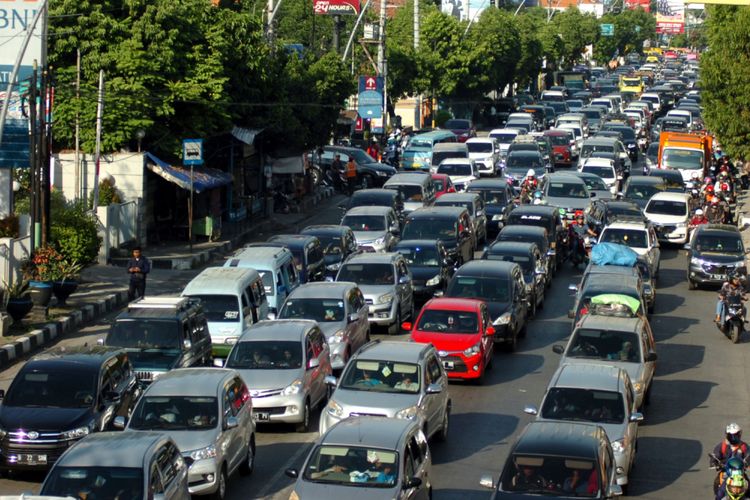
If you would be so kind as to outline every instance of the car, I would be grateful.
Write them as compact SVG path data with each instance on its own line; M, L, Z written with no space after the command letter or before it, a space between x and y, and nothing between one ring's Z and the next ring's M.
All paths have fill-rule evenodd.
M398 236L400 229L398 218L392 208L380 206L360 206L347 211L340 224L353 230L358 249L369 252L388 252L398 240Z
M529 299L529 313L532 317L536 315L536 310L543 308L547 281L546 261L539 248L535 243L507 241L494 243L483 255L483 259L494 261L503 261L516 263L520 266L524 279L527 295Z
M321 243L317 237L311 235L293 234L278 234L272 236L262 245L269 246L273 244L277 244L288 248L294 256L295 266L299 275L300 283L314 282L324 280L325 276L325 270L324 253Z
M406 219L401 236L403 241L431 239L441 241L444 245L451 263L457 267L473 258L477 238L474 232L474 225L467 209L463 207L445 206L433 207L420 209L413 212Z
M480 195L484 203L487 222L487 232L488 236L495 236L502 228L506 219L514 207L513 200L514 197L513 188L507 179L480 179L472 183L466 191L470 193L476 193Z
M608 131L610 130L620 132L622 136L622 143L625 145L627 153L632 162L637 161L639 152L636 132L633 128L626 124L612 123L607 122L600 129L600 131Z
M497 483L488 474L480 479L480 486L493 490L492 500L547 497L572 498L583 496L593 498L610 499L622 495L622 490L618 483L613 449L605 430L601 426L591 423L538 421L527 424L513 444ZM579 482L591 487L591 492L587 489L582 492L567 492L562 488L570 478L580 478ZM537 475L533 483L526 483L519 480L524 474ZM537 481L542 487L536 486Z
M443 197L435 202L435 207L447 206L467 208L473 225L473 231L477 244L485 242L487 238L487 217L485 213L485 207L483 198L480 194L467 192L447 194Z
M568 311L568 317L573 320L573 328L583 316L588 313L592 299L600 295L620 295L630 297L640 303L638 313L645 315L647 308L644 298L645 294L642 279L632 275L628 276L623 273L613 278L612 274L603 273L590 275L578 285L570 285L569 290L576 290L573 309Z
M522 205L512 211L507 220L507 226L533 226L545 228L548 238L548 249L547 253L551 260L551 266L554 274L561 265L566 257L565 254L568 234L564 226L561 210L555 207L535 205Z
M456 135L458 142L462 143L476 136L476 130L471 120L467 119L458 119L455 118L447 120L441 128L449 130Z
M582 179L566 173L547 174L541 181L539 188L542 193L542 203L547 206L560 208L561 214L564 209L564 218L570 220L574 219L576 211L586 211L589 207L591 202L592 194L588 189Z
M181 500L189 500L191 496L188 490L188 468L175 442L163 432L142 432L136 433L104 432L89 436L69 448L47 475L41 487L41 495L71 498L119 498Z
M503 241L514 241L534 243L538 246L546 263L547 285L549 287L556 268L556 254L554 250L550 248L550 237L546 228L537 226L525 225L514 225L505 226L499 233L494 243L485 250L487 254L491 253L493 245ZM482 258L486 257L483 254Z
M651 197L657 193L662 192L667 190L667 186L666 182L663 178L656 176L631 176L626 180L621 193L618 193L618 198L630 201L636 204L642 209L644 209Z
M637 411L634 390L627 371L618 367L594 364L563 364L556 371L551 378L539 409L533 406L524 407L524 412L537 417L537 421L565 421L588 422L600 425L605 431L613 447L617 476L617 483L626 494L629 473L635 461L638 432L638 425L643 419L643 415Z
M436 189L430 174L425 172L407 172L396 174L384 184L385 188L400 192L404 201L404 205L403 214L405 215L419 208L430 206L434 203L436 196Z
M435 144L432 149L432 154L430 162L430 167L429 171L434 173L436 168L445 160L464 159L470 159L469 150L466 144L459 142L455 142L449 143L443 143Z
M645 164L643 169L645 174L647 174L654 169L658 168L658 160L659 142L657 141L649 144L644 155L645 159Z
M520 191L520 184L529 169L534 170L536 175L539 176L545 173L547 164L538 150L517 150L508 154L506 161L506 165L505 176L514 181L514 187Z
M523 132L517 128L501 128L499 129L494 129L489 132L488 137L495 139L499 145L500 151L500 157L503 158L507 156L509 147L517 135Z
M648 312L652 312L654 303L650 303L646 296L645 289L645 283L639 266L603 265L597 265L590 262L586 267L582 275L580 284L577 288L585 289L589 281L597 277L604 276L608 276L615 282L626 284L631 284L638 290L640 299L646 306ZM571 286L570 289L575 288Z
M350 158L354 158L357 171L357 184L359 188L364 189L381 186L391 177L397 173L397 170L391 166L377 161L361 149L353 147L328 145L323 147L323 151L319 159L320 164L323 169L330 168L336 155L340 156L341 164L345 166Z
M644 256L648 262L654 276L658 277L660 262L660 247L654 228L637 220L621 221L617 221L605 227L600 234L598 243L618 243L629 247L637 253Z
M398 191L380 188L373 188L369 189L361 189L354 192L347 202L339 204L343 214L353 208L361 206L380 206L391 207L401 220L403 218L404 202L402 194Z
M349 227L338 225L312 225L304 227L300 232L300 234L310 235L318 238L323 249L324 257L326 279L332 279L336 274L341 265L352 255L359 253L358 245L353 231Z
M332 427L316 441L300 470L294 468L286 469L286 475L296 480L290 498L351 498L352 496L365 498L412 499L426 499L431 497L432 487L432 457L424 434L415 420L363 416L357 418L347 419Z
M23 365L13 379L7 391L0 391L0 430L0 470L47 470L75 443L90 434L112 429L114 417L131 412L142 392L125 349L102 346L76 347L56 348L33 357Z
M138 403L126 425L126 416L120 416L115 419L115 427L124 429L126 434L138 435L147 432L162 432L173 439L188 466L188 483L190 495L211 495L220 499L225 496L229 477L237 471L246 476L253 472L256 458L255 427L252 415L252 402L248 388L237 371L217 368L191 368L172 371L150 385Z
M440 198L444 194L457 192L451 180L450 176L445 174L441 174L433 173L431 175L436 191L435 195L436 199Z
M583 165L584 160L592 156L601 156L595 153L608 153L609 156L616 161L616 166L620 167L618 170L626 178L632 170L632 163L626 147L618 137L611 137L604 135L597 135L586 139L581 148L578 168ZM614 133L620 134L620 130L614 131L604 131L603 134Z
M689 236L689 224L692 211L692 195L685 193L662 192L654 195L649 201L644 210L644 214L655 230L659 241L683 245L687 243Z
M602 229L619 218L624 218L627 220L640 220L645 222L645 218L639 206L630 201L613 199L596 199L592 201L590 209L585 214L587 222L595 225L597 233L600 233Z
M641 315L630 317L623 317L586 314L577 324L566 346L555 344L552 351L561 355L560 366L567 364L593 364L617 366L627 371L633 384L636 408L640 408L650 400L651 388L657 358L656 347L651 328L647 320Z
M331 365L333 370L341 370L354 352L370 340L370 330L368 308L363 293L355 283L339 281L341 282L313 283L301 285L288 296L278 315L278 319L307 319L316 321L324 334L330 350Z
M257 423L280 422L294 424L297 432L309 432L312 410L326 403L328 392L325 377L331 375L330 349L322 331L316 322L311 320L287 320L263 320L246 330L230 351L225 366L238 371L249 388L253 403L253 417Z
M119 314L112 323L106 337L97 342L102 345L122 348L127 351L130 363L137 377L142 384L147 384L172 369L195 366L212 366L212 345L202 301L185 297L144 297L129 303L126 311Z
M368 253L354 256L341 267L335 281L347 281L357 283L364 295L369 308L369 321L371 325L386 326L391 334L397 333L401 323L406 318L414 318L414 298L411 273L408 268L407 262L403 255L396 253L374 254Z
M674 193L686 193L686 183L681 172L677 170L666 168L663 169L655 168L649 171L648 175L652 177L661 177L666 182L666 191ZM696 179L694 183L700 183L700 179Z
M549 138L553 150L552 159L555 167L570 167L577 159L577 146L574 134L569 130L555 129L551 129L544 132L544 135Z
M336 388L320 417L320 435L346 418L357 418L365 415L417 421L428 439L435 437L440 441L447 439L452 402L448 390L448 378L436 349L432 344L376 340L367 344L354 355L339 380L330 379L329 383Z
M448 378L473 381L479 384L483 383L487 370L492 368L494 349L493 337L495 330L491 323L488 307L482 300L451 298L435 298L426 303L414 323L407 322L402 325L403 329L410 332L410 340L415 343L430 344L437 350Z
M591 173L572 171L568 174L578 177L583 180L590 193L594 193L596 195L594 199L596 200L603 199L607 200L612 198L613 194L611 189L602 178L595 174Z
M624 177L617 172L614 161L606 158L588 157L579 168L579 172L594 174L600 177L606 184L611 196L619 192L619 185L623 178Z
M476 137L467 140L466 145L469 151L469 158L474 160L477 166L479 174L483 176L494 176L497 172L497 167L500 157L500 147L497 141L491 137Z
M699 284L720 285L727 281L729 272L737 272L746 275L747 271L745 260L746 250L741 236L737 227L732 225L709 224L697 226L691 235L689 242L684 246L687 250L687 272L688 288L695 289Z
M601 108L589 106L588 105L583 107L578 112L586 116L589 126L589 133L593 134L597 132L599 128L601 123L603 123L606 113L601 110Z
M444 292L455 268L449 257L444 245L440 240L427 239L423 240L409 240L399 242L394 248L394 252L399 253L405 257L412 276L412 285L415 297L424 300L431 298L435 293Z
M446 290L445 297L481 300L485 302L494 331L492 341L503 344L507 351L512 352L516 350L519 338L525 336L528 320L532 306L531 301L532 296L526 287L521 266L512 262L485 259L467 263L456 271Z
M474 160L470 159L456 158L449 158L441 162L436 168L435 173L448 175L456 191L461 192L465 190L471 182L479 178L480 174L477 165Z
M572 124L576 125L582 129L584 138L588 137L590 132L589 130L588 119L585 113L578 112L576 113L567 112L559 115L555 118L554 128L558 129L562 124Z

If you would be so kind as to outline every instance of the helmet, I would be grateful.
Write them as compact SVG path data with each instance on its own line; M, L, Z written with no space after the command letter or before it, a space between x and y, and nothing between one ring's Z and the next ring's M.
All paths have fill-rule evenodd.
M534 198L541 199L542 197L542 192L538 190L534 192Z
M736 423L732 422L726 426L726 437L730 444L735 445L740 444L741 440L742 431L740 426ZM739 278L739 275L735 272L730 272L729 275L729 279ZM740 462L740 466L742 465Z
M701 216L704 215L704 211L702 209L698 209L695 211L695 215L697 216Z
M704 178L704 184L711 184L712 182L712 181L711 177L708 176Z
M527 172L526 177L535 177L535 171L533 169L529 169Z
M714 191L714 186L710 184L706 187L706 191L710 193L713 193Z

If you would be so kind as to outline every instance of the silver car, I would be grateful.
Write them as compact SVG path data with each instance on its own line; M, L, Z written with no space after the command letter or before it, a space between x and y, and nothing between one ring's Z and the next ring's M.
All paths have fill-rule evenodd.
M335 281L356 282L364 294L366 302L369 306L369 320L371 325L385 326L389 327L389 333L394 334L398 332L402 321L407 318L415 319L412 277L403 254L395 253L378 254L372 253L364 253L352 257L340 268Z
M647 320L643 317L618 317L586 314L577 324L566 346L554 345L552 350L562 356L560 364L600 364L617 366L627 370L635 391L636 408L641 408L644 403L649 404L650 392L657 357L653 335Z
M316 322L311 320L288 320L260 321L244 332L228 356L226 366L239 372L250 390L254 409L253 416L256 422L276 422L295 423L297 432L309 432L312 409L326 402L329 390L325 380L332 372L328 346L325 336Z
M92 433L68 449L57 461L47 475L41 488L41 495L80 498L146 498L156 500L189 500L187 466L175 442L166 434L154 432L133 433L111 432Z
M362 293L354 282L318 282L304 284L293 291L286 300L279 313L279 319L308 319L317 321L327 340L329 346L332 369L337 370L343 369L352 354L369 341L370 329L368 318L368 306Z
M581 210L587 212L591 201L592 195L583 180L576 176L566 173L546 174L540 184L540 189L542 192L542 203L549 206L557 207L566 211L565 217L572 219L575 211Z
M360 500L378 499L411 500L426 500L432 497L431 470L431 455L426 438L417 421L364 416L340 422L321 436L306 459L302 469L287 469L286 474L296 480L291 498L332 499L356 498Z
M388 252L397 242L400 229L398 218L393 208L382 206L360 206L348 210L342 219L341 225L351 228L354 233L355 239L360 249L376 252Z
M329 380L337 386L320 418L320 434L340 421L353 416L370 415L410 419L418 422L428 437L436 436L440 440L446 440L448 431L451 407L451 402L448 390L448 379L435 348L430 344L408 343L376 340L360 349L349 362L339 381Z
M559 367L551 379L541 405L541 413L535 406L528 406L523 410L529 414L537 416L538 421L585 421L595 423L603 427L611 442L616 464L617 483L625 493L628 483L628 476L635 459L638 430L638 423L643 420L643 415L636 410L635 396L630 379L626 371L619 367L593 364L566 364Z
M243 475L249 475L255 467L255 425L252 418L252 403L247 387L237 371L217 368L187 368L168 372L152 383L138 403L126 428L126 432L159 431L169 435L177 444L189 468L188 473L189 490L192 495L212 495L217 498L225 498L228 478L237 470ZM125 417L115 417L115 428L125 427Z

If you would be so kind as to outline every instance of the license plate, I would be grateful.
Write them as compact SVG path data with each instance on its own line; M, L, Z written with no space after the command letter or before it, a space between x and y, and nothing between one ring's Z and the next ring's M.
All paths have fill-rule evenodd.
M17 464L29 465L46 464L47 462L47 454L19 454L17 457Z
M256 421L268 421L269 419L269 413L267 412L254 412L253 415L253 419Z
M443 365L445 369L451 370L454 369L454 362L450 361L443 361Z
M726 279L726 276L721 274L711 274L711 279L718 280L722 280Z

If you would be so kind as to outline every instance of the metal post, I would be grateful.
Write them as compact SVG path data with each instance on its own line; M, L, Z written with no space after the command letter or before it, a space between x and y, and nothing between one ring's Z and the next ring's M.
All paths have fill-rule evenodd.
M40 90L39 123L40 139L38 143L39 151L38 158L40 185L40 206L41 246L47 246L48 240L50 222L49 218L50 214L50 184L49 186L50 179L49 164L46 115L47 111L47 97L48 75L46 68L42 68L41 73Z
M414 0L413 39L413 43L414 51L417 52L420 44L420 19L419 0ZM422 101L423 97L421 93L416 97L415 127L416 128L421 128L422 114Z
M274 0L268 0L267 5L267 19L266 34L269 41L273 39L274 32L273 27L274 2Z
M36 103L37 91L37 63L34 59L32 74L29 89L29 116L30 158L30 179L31 183L30 204L30 250L33 252L36 248L40 240L37 233L39 213L38 212L38 200L39 196L38 189L37 152L37 125L36 121L37 113Z
M385 82L386 72L385 40L386 18L387 0L380 0L379 36L377 63L378 75L382 77ZM385 92L385 83L384 88L382 116L382 123L383 133L386 133L387 117L387 104Z
M190 182L189 209L189 218L188 227L189 245L190 253L193 254L193 205L194 183L194 167L192 163L190 166Z
M93 199L92 207L95 211L98 205L100 162L102 124L104 100L104 72L102 68L99 74L99 85L97 101L96 143L95 150L95 167Z
M345 62L348 56L353 40L357 33L357 29L369 6L371 0L367 0L365 4L362 8L358 17L353 27L342 57L342 62Z
M340 20L340 16L336 14L333 18L333 50L338 55L340 46L339 42L340 34L340 29L341 25Z
M76 82L76 105L75 128L75 196L76 200L80 199L81 195L80 144L80 127L79 123L80 105L80 86L81 64L81 58L80 49L77 49L77 54L76 67L77 71Z

